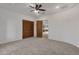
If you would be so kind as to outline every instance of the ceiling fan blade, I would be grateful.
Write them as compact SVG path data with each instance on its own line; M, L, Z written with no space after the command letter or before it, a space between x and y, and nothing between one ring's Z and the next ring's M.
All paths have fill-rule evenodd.
M36 7L30 6L28 7L34 8Z
M39 8L43 6L41 5L40 3Z
M35 9L38 10L39 5L38 7L37 3Z
M41 11L47 11L44 9L38 9Z
M32 13L34 10L31 10Z

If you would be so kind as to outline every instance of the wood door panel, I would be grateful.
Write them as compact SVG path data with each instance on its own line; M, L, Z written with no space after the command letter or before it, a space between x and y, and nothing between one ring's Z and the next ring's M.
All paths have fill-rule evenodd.
M42 21L37 21L37 25L36 23L37 27L37 37L42 37L42 25L43 25Z
M23 20L23 38L32 37L33 37L34 33L34 22L31 21Z

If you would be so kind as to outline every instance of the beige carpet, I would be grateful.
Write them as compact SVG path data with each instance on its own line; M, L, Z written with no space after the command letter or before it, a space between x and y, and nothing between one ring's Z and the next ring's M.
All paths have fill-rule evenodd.
M76 47L70 44L58 41L52 40L43 39L35 38L28 38L30 39L26 39L17 41L4 44L1 44L0 47L0 54L3 55L70 55L75 54L73 55L78 54L79 54L79 48Z

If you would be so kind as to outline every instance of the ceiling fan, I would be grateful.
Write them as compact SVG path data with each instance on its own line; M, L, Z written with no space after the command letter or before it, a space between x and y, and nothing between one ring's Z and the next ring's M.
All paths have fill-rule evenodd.
M29 7L33 8L35 10L31 10L31 13L33 11L39 13L39 11L47 11L45 9L41 9L42 5L40 4L35 4L35 6L30 5Z

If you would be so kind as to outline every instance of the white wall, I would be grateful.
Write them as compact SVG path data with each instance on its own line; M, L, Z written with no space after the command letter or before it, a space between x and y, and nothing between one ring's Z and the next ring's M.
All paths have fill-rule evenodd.
M61 12L57 14L50 16L47 18L49 23L49 39L51 39L61 41L67 42L75 45L79 47L79 6L78 6L76 7L75 7L69 10Z
M5 21L6 17L3 13L1 9L0 10L0 43L4 41L6 37L6 19ZM5 19L4 20L4 18L5 18Z
M0 43L3 43L17 40L21 40L22 38L22 20L24 19L33 21L31 17L21 14L8 10L4 9L0 9Z

